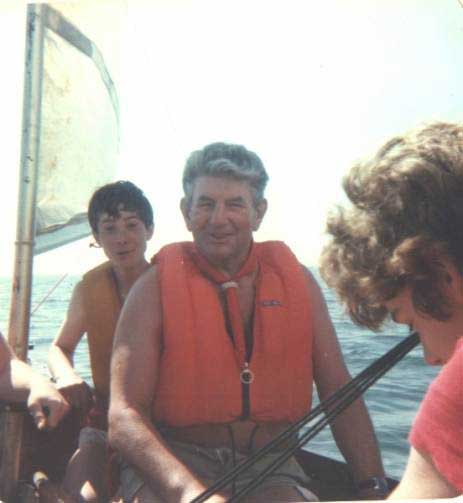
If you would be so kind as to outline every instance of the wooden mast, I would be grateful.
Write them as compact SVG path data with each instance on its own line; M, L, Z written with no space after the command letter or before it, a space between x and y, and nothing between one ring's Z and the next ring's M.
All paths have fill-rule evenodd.
M40 4L30 4L27 8L27 16L24 83L21 152L17 225L13 283L9 325L8 341L19 358L25 361L27 357L32 284L33 257L35 233L35 206L36 200L40 142L44 31L43 13L45 6ZM6 412L4 418L2 436L3 451L0 472L0 486L1 498L7 501L13 501L19 475L23 416L19 412Z

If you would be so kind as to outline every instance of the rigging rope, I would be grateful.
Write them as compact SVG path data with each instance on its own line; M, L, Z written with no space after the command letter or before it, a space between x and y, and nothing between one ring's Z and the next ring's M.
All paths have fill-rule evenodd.
M66 277L67 277L68 273L65 273L52 287L45 295L37 305L36 305L32 311L30 316L32 317L35 313L42 305L54 291L62 282Z
M365 369L353 379L306 415L287 429L245 461L234 468L218 480L190 503L200 503L207 500L211 496L228 485L238 476L281 443L291 437L310 422L324 414L322 418L301 435L296 444L283 451L277 459L265 469L252 481L229 499L230 502L235 501L252 491L265 478L285 462L294 452L311 439L364 392L412 349L418 345L419 341L418 333L414 332Z

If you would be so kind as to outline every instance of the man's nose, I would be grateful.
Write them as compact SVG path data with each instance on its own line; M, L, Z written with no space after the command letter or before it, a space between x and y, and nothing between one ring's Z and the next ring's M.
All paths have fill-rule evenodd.
M211 214L210 219L210 223L215 224L221 224L227 221L226 209L225 206L220 204L217 204L214 208Z

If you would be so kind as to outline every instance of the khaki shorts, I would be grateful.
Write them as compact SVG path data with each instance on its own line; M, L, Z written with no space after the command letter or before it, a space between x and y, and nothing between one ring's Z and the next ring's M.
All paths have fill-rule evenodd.
M233 460L233 450L227 447L217 448L202 447L170 440L167 443L175 455L186 465L195 472L200 479L215 481L232 469L235 465L246 459L246 456L237 452ZM318 501L317 497L306 488L310 486L311 480L292 456L272 474L267 477L259 486L259 490L266 488L278 486L292 487L301 494L301 501ZM144 486L144 481L135 468L122 461L121 466L121 491L124 503L131 503L140 489ZM259 460L235 480L234 489L236 493L251 482L263 469L274 461L280 454L271 452ZM225 490L233 491L231 483ZM161 503L161 499L152 501L152 503Z

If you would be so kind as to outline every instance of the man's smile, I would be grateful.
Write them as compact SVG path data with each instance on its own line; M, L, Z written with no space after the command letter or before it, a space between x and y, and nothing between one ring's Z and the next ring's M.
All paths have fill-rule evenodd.
M225 241L234 235L231 233L211 233L210 232L209 237L212 241L219 242Z

